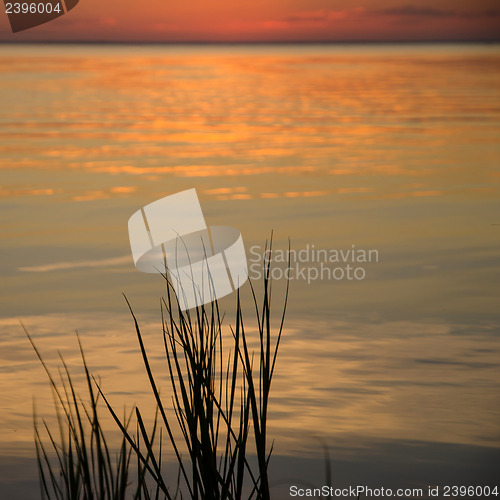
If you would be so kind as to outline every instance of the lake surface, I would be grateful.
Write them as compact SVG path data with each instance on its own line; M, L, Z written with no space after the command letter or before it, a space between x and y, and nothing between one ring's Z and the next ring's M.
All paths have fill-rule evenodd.
M161 278L138 272L133 265L127 231L128 217L147 203L185 189L196 188L208 224L236 226L242 233L257 290L261 255L273 230L273 248L286 252L289 237L294 254L288 314L274 381L269 430L274 442L276 499L296 480L322 485L323 443L330 448L335 480L386 485L493 483L500 452L500 45L430 45L147 46L73 45L0 45L0 253L0 394L0 498L39 498L33 448L32 407L35 398L38 415L54 425L51 389L19 323L22 319L51 368L57 371L59 349L78 379L81 373L75 330L80 332L88 363L117 407L153 409L133 327L122 293L130 299L162 371L159 302L164 290ZM285 262L276 262L274 287L277 316L283 295ZM230 324L235 295L220 301ZM249 286L241 291L252 327ZM372 250L371 262L350 258ZM347 266L363 270L349 280ZM327 258L352 252L345 262Z

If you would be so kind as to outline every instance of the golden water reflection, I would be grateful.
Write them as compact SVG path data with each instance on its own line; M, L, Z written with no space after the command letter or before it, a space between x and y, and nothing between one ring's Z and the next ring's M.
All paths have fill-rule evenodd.
M358 283L338 282L292 283L287 328L281 349L271 405L270 435L275 439L277 454L305 453L318 436L334 442L347 436L500 446L498 275L499 271L500 176L498 83L500 74L499 46L337 47L198 47L12 46L0 46L0 228L2 232L0 270L0 381L1 385L0 442L2 456L32 455L32 395L36 396L38 413L53 423L50 387L17 321L22 318L52 368L58 367L57 349L76 371L80 366L74 329L79 329L91 367L117 406L152 405L130 318L124 315L123 291L127 292L143 322L153 353L161 349L156 306L164 285L134 270L125 222L137 209L159 197L196 186L208 224L233 225L241 230L247 249L261 245L274 229L276 247L287 248L289 235L296 250L314 244L318 248L377 248L381 262L367 268L367 279ZM230 310L235 304L228 298L223 306Z
M0 153L6 160L0 164L1 170L28 169L39 190L62 201L101 199L96 186L134 185L140 192L153 192L157 183L173 177L201 179L208 189L218 188L221 182L232 184L229 178L244 176L250 198L267 197L269 183L279 183L276 195L315 191L309 187L319 184L331 195L349 192L360 198L373 199L457 195L472 197L498 196L499 185L498 170L498 51L480 46L476 52L450 48L423 48L408 57L387 47L376 51L360 48L346 52L334 47L304 56L291 49L276 48L263 55L235 49L216 49L200 52L171 48L66 48L57 47L1 48L0 59L3 77L0 86L3 99ZM71 182L56 181L60 172L72 171ZM75 180L82 181L82 191L75 190ZM22 196L23 189L6 187Z

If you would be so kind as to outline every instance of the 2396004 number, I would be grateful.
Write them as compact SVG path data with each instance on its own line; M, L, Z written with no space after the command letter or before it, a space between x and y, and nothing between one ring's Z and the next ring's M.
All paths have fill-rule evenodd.
M472 498L484 496L485 497L492 496L497 498L499 494L497 485L492 488L488 486L443 486L443 497L465 497Z
M38 3L34 2L30 3L24 2L22 3L18 2L13 3L6 3L6 14L42 14L61 13L61 8L59 2L55 4L49 3Z

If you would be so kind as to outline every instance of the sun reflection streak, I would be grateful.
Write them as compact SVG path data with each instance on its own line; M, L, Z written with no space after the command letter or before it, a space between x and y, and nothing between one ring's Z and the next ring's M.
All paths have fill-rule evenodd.
M75 180L97 176L119 178L119 184L127 185L127 178L146 188L159 179L183 178L214 180L206 189L216 189L220 177L253 177L252 198L273 196L266 187L286 176L287 184L279 196L318 191L301 187L306 176L324 191L343 193L371 189L374 199L398 199L423 196L449 196L459 192L471 199L482 196L478 184L486 185L493 195L499 195L497 136L494 127L499 115L490 105L497 92L492 84L497 76L498 55L489 52L474 54L418 52L406 60L396 53L380 56L361 48L347 55L333 49L312 57L279 50L257 56L235 52L195 54L187 60L170 51L123 57L104 50L90 58L82 53L61 56L54 48L39 59L28 54L12 58L5 49L0 55L0 63L17 84L8 88L0 81L1 91L7 97L0 129L0 154L8 160L0 162L0 170L32 169L53 177L69 170ZM36 114L19 97L34 83L44 98ZM71 196L76 201L106 199L108 193L95 185ZM52 74L65 81L65 93L62 97L53 83ZM422 187L410 194L404 187L412 179L418 179ZM23 191L4 184L4 194L24 196ZM33 188L32 194L49 194L47 186ZM59 189L53 192L55 200L66 200ZM37 74L36 80L24 79L26 73Z

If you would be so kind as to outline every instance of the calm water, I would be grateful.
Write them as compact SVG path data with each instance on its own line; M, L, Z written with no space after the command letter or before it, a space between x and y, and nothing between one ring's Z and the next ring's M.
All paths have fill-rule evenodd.
M37 412L53 423L51 391L19 324L21 318L52 368L58 369L57 349L79 374L75 328L81 333L89 363L118 407L152 407L130 320L121 293L126 292L143 324L152 352L160 348L158 301L163 291L161 279L135 271L130 255L126 222L132 213L150 201L195 186L209 224L238 226L257 273L257 257L273 229L276 249L286 250L289 236L294 250L377 250L378 260L361 264L365 279L302 279L299 267L319 268L320 262L304 263L297 252L287 325L275 380L270 427L276 454L275 483L301 479L322 484L320 441L330 447L336 473L346 481L377 481L382 484L491 483L500 448L500 316L498 311L500 267L500 50L498 45L173 47L151 46L0 46L0 225L1 229L0 294L0 498L36 498L36 475L32 465L32 398L36 396ZM275 285L277 305L285 283L277 278ZM230 319L234 296L222 301ZM324 265L345 268L345 262Z

